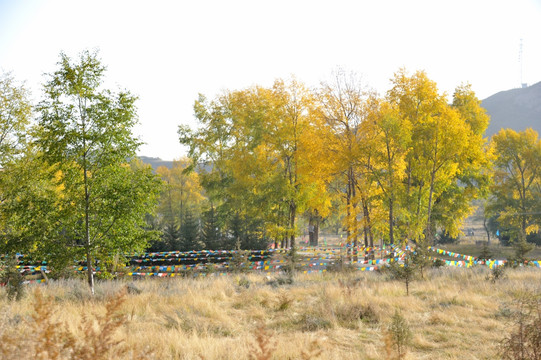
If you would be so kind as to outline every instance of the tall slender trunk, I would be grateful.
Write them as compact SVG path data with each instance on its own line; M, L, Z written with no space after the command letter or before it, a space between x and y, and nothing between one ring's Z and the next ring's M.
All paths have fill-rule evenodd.
M364 245L372 247L374 246L373 236L371 226L371 221L370 214L368 206L368 201L365 199L363 202L363 213L365 220L365 222L364 226L366 230L367 238L368 242Z
M408 211L410 211L409 206L410 197L411 195L412 179L411 160L408 160L408 165L406 169L407 178L406 195L406 204L408 204ZM408 216L405 226L407 235L406 239L406 243L408 241L412 234L411 229L411 223Z
M86 138L86 122L83 102L79 98L79 109L81 116L82 126L83 154L83 169L84 191L84 206L85 226L84 245L86 254L87 274L87 279L92 295L95 295L94 286L93 266L90 236L90 193L88 179L88 172Z
M309 218L309 242L310 246L318 246L319 229L320 217L317 209L313 211L315 212L311 212Z
M431 180L429 192L428 206L427 213L427 219L426 236L427 244L434 245L433 242L434 240L432 234L432 227L431 218L433 194L434 190L435 174L435 169L433 169L431 176Z
M89 190L87 169L86 158L86 152L83 156L83 167L84 185L85 195L84 199L85 209L85 242L84 240L86 254L87 274L88 283L90 287L91 293L94 296L94 283L92 258L90 236L90 203L90 195Z
M438 135L439 137L439 121L435 124L437 125L436 129L434 149L434 157L432 163L432 167L430 183L428 204L427 215L426 240L427 240L425 245L434 245L435 239L432 233L432 224L431 219L433 196L434 188L437 169L438 153L439 148L438 147L439 141Z
M296 244L295 243L295 229L296 211L297 207L295 202L291 200L290 205L290 228L292 232L290 235L290 244L291 248L294 248Z
M392 165L394 157L391 150L389 141L386 141L387 162L388 184L389 184L387 193L389 198L389 240L391 244L394 244L394 223L393 219L394 215L393 213L394 209L393 210L394 202L394 170Z
M521 229L522 235L525 240L526 236L526 230L527 226L526 215L526 207L525 203L526 197L526 188L524 172L521 168L521 183L520 200L521 206L520 204L521 210Z
M179 227L179 231L184 225L184 211L183 192L183 187L181 183L180 192L180 211Z
M370 246L369 245L369 239L368 228L365 223L363 226L364 245L366 247ZM363 216L365 215L364 206L363 207Z
M392 193L391 192L391 196L389 200L389 239L391 244L394 244L394 235L393 216L394 218L393 209L394 201Z
M349 182L351 190L351 200L353 211L352 221L353 227L352 241L351 246L352 244L352 261L357 263L358 259L358 225L359 227L357 216L357 206L358 206L356 198L356 191L355 176L354 171L352 167L350 167L349 172L349 178L350 176Z
M422 190L425 184L421 181L418 187L417 207L416 213L415 224L416 226L415 231L417 232L420 221L421 204L422 196ZM420 235L416 233L415 235L416 237L416 242L419 242L420 238Z
M346 194L346 258L350 261L350 247L349 247L351 240L352 235L351 231L352 223L351 217L352 201L351 185L350 180L349 171L348 169L348 174Z
M485 230L487 234L487 240L488 238L487 245L488 246L490 246L491 245L491 241L490 232L488 227L486 215L485 214L483 221L483 225Z

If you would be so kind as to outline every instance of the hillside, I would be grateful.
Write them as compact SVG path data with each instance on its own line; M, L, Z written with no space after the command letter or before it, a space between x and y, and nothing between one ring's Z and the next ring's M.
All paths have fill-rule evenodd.
M146 164L150 164L155 171L159 166L164 166L168 168L172 168L173 162L174 161L162 160L161 158L153 157L142 156L138 156L141 161Z
M522 131L529 127L541 134L541 82L528 87L515 89L499 92L482 101L482 105L491 117L491 121L485 134L489 137L496 133L503 128L511 128L517 131Z

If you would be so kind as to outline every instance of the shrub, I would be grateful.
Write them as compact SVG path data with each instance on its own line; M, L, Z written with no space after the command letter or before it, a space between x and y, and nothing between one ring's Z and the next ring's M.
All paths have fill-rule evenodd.
M402 266L397 262L392 262L387 270L391 275L391 279L398 280L404 282L406 289L406 294L409 295L409 286L412 281L417 277L417 273L419 269L417 264L414 263L410 258L410 254L407 254L404 259L404 263Z
M481 260L487 260L492 259L493 255L488 245L488 242L483 242L482 250L479 256L477 257Z
M0 273L0 283L4 284L6 288L7 296L9 300L20 300L24 295L23 276L17 268L17 260L15 256L10 256L2 265L3 267Z
M523 238L515 241L513 243L514 254L508 258L508 264L514 267L518 266L518 265L523 263L528 260L527 255L534 247L534 245L529 243Z
M231 272L236 273L245 273L249 271L249 256L250 252L245 250L240 250L240 243L237 243L237 249L233 252L229 268Z
M518 300L516 312L513 314L514 324L513 330L504 338L500 344L502 357L503 360L541 360L541 298L539 295L525 294Z
M379 317L378 313L372 305L368 303L366 304L356 303L352 303L348 302L335 307L334 313L336 317L340 324L348 328L352 328L354 326L360 321L364 323L371 324L377 324L379 321Z
M75 336L70 330L67 324L55 320L55 310L50 299L44 297L38 289L35 293L35 300L33 306L33 313L27 322L28 328L24 331L4 333L0 336L0 358L5 360L12 359L36 359L59 360L67 359L88 360L102 360L129 356L133 359L147 359L152 358L152 354L146 352L135 354L121 341L115 339L115 335L118 329L125 324L127 320L125 315L121 314L120 309L125 297L124 293L109 299L105 305L106 311L104 315L84 316L79 328L84 336Z
M486 277L486 280L491 282L494 283L497 281L505 278L505 267L503 266L494 266Z
M404 359L410 342L412 337L412 334L408 324L404 317L396 310L387 329L385 336L385 341L387 356L390 359Z

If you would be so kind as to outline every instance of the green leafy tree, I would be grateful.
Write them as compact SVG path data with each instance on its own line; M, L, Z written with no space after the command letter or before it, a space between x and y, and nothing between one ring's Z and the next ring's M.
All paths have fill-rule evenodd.
M53 221L52 233L45 234L48 239L39 244L44 250L54 248L76 258L84 257L88 268L87 272L89 287L94 293L94 278L92 269L97 259L105 265L110 257L123 252L143 250L148 240L157 234L145 230L145 215L153 210L160 190L161 182L151 171L150 167L136 161L129 164L128 159L133 158L140 143L132 134L132 128L137 122L135 103L136 98L127 92L114 93L101 87L105 70L96 53L85 51L74 61L64 54L60 55L58 70L48 76L48 80L44 86L45 96L37 108L40 114L35 135L42 161L56 169L55 184L60 193L55 202L62 212ZM34 216L47 218L49 214L39 212Z
M31 105L29 99L27 90L21 85L17 85L13 77L8 73L0 75L0 166L4 166L13 156L21 151L25 141L26 129L30 119L31 113Z
M494 163L493 182L491 189L492 196L487 207L487 211L492 214L501 232L510 237L512 242L526 242L527 235L539 232L541 221L541 214L539 208L541 201L541 142L538 138L538 134L533 129L528 129L522 132L516 132L511 129L503 129L492 137L492 144L495 157ZM520 248L526 248L525 244L521 244Z

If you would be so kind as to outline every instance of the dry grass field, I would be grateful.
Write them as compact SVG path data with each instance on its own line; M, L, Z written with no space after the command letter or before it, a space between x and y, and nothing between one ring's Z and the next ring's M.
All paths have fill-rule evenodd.
M501 279L490 281L491 270L483 267L431 269L426 279L413 281L407 297L404 284L390 279L388 274L372 272L300 274L293 277L293 283L289 284L277 275L252 274L196 278L149 279L137 281L104 281L98 283L95 297L91 297L84 282L79 280L54 281L26 286L26 296L20 301L8 301L4 290L0 290L0 358L5 359L62 359L66 358L97 359L350 359L390 359L395 355L386 335L391 318L397 310L406 320L412 335L405 359L497 359L501 351L499 344L513 329L513 314L518 299L526 294L541 294L541 270L533 268L509 269Z

